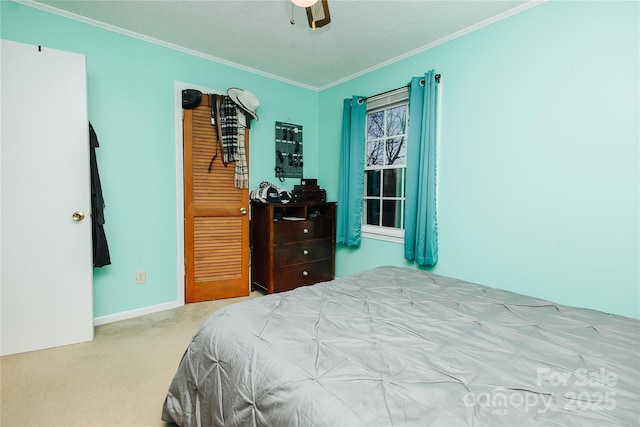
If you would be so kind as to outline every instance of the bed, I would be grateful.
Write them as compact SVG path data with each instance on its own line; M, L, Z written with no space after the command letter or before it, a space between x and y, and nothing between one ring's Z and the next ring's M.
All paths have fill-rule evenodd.
M185 352L167 394L162 413L163 420L183 426L620 426L637 426L640 419L640 321L587 309L571 307L417 270L397 267L380 267L343 278L230 305L213 313L197 330Z

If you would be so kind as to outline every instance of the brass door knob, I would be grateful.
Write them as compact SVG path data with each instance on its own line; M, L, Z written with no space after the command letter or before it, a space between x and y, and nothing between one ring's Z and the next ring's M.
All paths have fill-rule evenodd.
M240 211L241 215L246 215L247 213L247 209L243 207L239 209L241 210Z
M80 211L77 211L72 214L72 219L75 221L81 221L85 218L85 214L84 213Z

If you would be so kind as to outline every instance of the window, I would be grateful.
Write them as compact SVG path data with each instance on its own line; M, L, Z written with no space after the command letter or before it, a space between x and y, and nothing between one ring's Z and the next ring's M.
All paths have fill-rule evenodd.
M367 237L402 242L404 235L405 178L408 125L408 91L405 87L367 100L365 166L364 175L363 214L362 233Z

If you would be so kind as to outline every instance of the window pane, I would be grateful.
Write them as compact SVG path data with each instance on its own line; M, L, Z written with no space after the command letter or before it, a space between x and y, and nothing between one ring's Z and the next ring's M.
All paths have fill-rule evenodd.
M403 135L403 137L393 138L386 141L385 153L387 165L406 165L406 139Z
M383 200L383 207L382 226L401 228L401 200Z
M383 125L384 121L384 111L372 113L367 114L367 140L371 139L382 138L384 135L384 129Z
M386 110L387 112L387 136L394 136L404 134L406 131L406 116L407 106L403 105Z
M366 205L366 224L380 226L380 203L378 199L369 199L365 201Z
M380 174L381 176L380 170L369 170L365 172L365 180L366 196L370 196L379 197L380 195Z
M402 177L402 169L385 169L383 172L383 197L402 197L402 191L404 183Z
M405 172L408 141L407 137L408 127L408 105L405 99L399 99L380 101L376 104L367 105L372 109L367 114L365 176L365 182L363 208L363 224L370 227L366 230L380 229L374 233L382 235L397 235L397 230L403 230L403 213L405 201L405 193L406 181Z
M367 142L367 161L366 166L378 165L382 166L383 162L384 146L383 140L374 140Z

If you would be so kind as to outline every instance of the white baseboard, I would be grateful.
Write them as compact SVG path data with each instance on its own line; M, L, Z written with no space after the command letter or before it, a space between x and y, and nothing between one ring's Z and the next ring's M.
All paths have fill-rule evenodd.
M183 305L177 301L174 301L166 303L123 312L122 312L104 316L94 317L93 322L94 326L105 324L137 317L144 315L162 311L179 307Z

